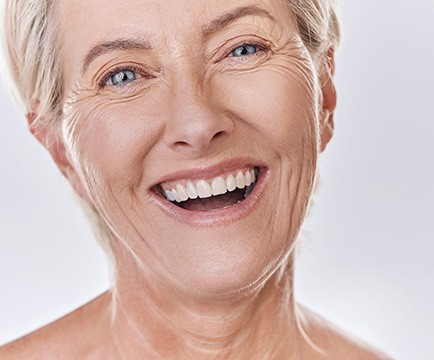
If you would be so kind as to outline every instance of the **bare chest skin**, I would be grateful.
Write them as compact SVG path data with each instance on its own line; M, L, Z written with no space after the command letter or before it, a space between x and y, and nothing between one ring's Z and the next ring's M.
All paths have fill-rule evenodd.
M116 354L116 348L112 347L113 342L106 330L107 310L110 300L110 293L105 293L84 306L51 324L0 348L0 359L10 360L19 359L56 359L111 359L115 360L124 358ZM388 360L392 359L365 344L349 338L340 330L306 308L301 307L306 334L312 343L323 346L327 351L323 354L318 354L306 340L303 353L299 359L308 360L344 359L349 360ZM287 360L287 358L277 357L272 360Z

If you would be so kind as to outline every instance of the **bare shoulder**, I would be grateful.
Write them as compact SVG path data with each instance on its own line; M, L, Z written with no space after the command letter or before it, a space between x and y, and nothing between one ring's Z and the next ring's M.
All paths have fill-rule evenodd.
M314 359L358 360L392 360L392 358L361 340L350 334L306 307L299 304L297 306L299 323L306 336L306 345L312 349L315 354Z
M64 359L89 358L89 354L94 353L95 356L98 349L91 349L88 339L95 339L99 332L95 331L101 318L101 314L105 311L109 296L107 292L63 317L31 333L0 347L0 360L7 359L7 360L24 359L28 360L37 359ZM98 341L93 341L94 345Z

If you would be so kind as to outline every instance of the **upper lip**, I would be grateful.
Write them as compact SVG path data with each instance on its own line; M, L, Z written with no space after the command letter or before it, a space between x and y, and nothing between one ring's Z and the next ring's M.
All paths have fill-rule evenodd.
M175 171L160 178L156 184L151 187L154 187L168 181L187 180L197 180L216 177L227 172L228 172L246 167L262 167L264 166L262 162L249 158L235 158L233 159L228 159L207 167L195 167L184 170Z

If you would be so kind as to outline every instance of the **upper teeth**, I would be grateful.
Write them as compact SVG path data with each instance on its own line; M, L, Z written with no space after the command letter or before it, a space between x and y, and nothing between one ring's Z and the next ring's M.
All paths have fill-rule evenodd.
M170 188L168 189L162 189L164 194L168 200L180 202L190 199L203 198L207 198L216 195L224 194L229 191L230 192L237 188L242 189L247 186L249 186L256 181L256 176L254 168L244 171L240 170L236 173L232 173L226 176L219 176L214 178L209 181L203 180L199 180L194 182L190 181L184 182L184 184L178 183ZM163 188L168 185L160 184Z

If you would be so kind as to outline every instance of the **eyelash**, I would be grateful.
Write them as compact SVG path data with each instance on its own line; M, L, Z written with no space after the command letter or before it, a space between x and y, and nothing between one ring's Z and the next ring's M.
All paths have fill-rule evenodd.
M266 45L258 43L250 42L244 42L232 48L226 53L225 52L224 58L230 57L231 58L243 58L248 57L257 56L259 51L262 51L266 53L270 51L270 47ZM254 53L256 54L247 55L240 57L230 56L232 52L241 47L245 47L246 46L251 46L256 47L258 51Z
M224 44L222 45L220 49L224 48L228 49L223 51L223 55L217 59L214 63L216 63L222 60L226 59L230 62L234 63L238 63L241 61L248 61L246 60L253 57L255 58L261 55L261 51L266 54L270 52L272 48L270 44L267 40L257 37L259 36L254 36L253 38L242 41L235 45L227 45L233 42L234 38L229 40ZM257 48L257 52L253 54L239 57L230 56L232 52L238 48L245 46L253 46Z
M138 75L144 78L151 78L153 77L142 68L138 66L134 65L123 65L121 66L117 66L109 70L98 82L98 87L101 89L108 86L117 87L122 87L122 85L109 85L108 82L111 77L116 74L123 71L132 71L136 73ZM138 79L137 79L131 82L137 81L139 78ZM124 85L125 86L129 84Z

